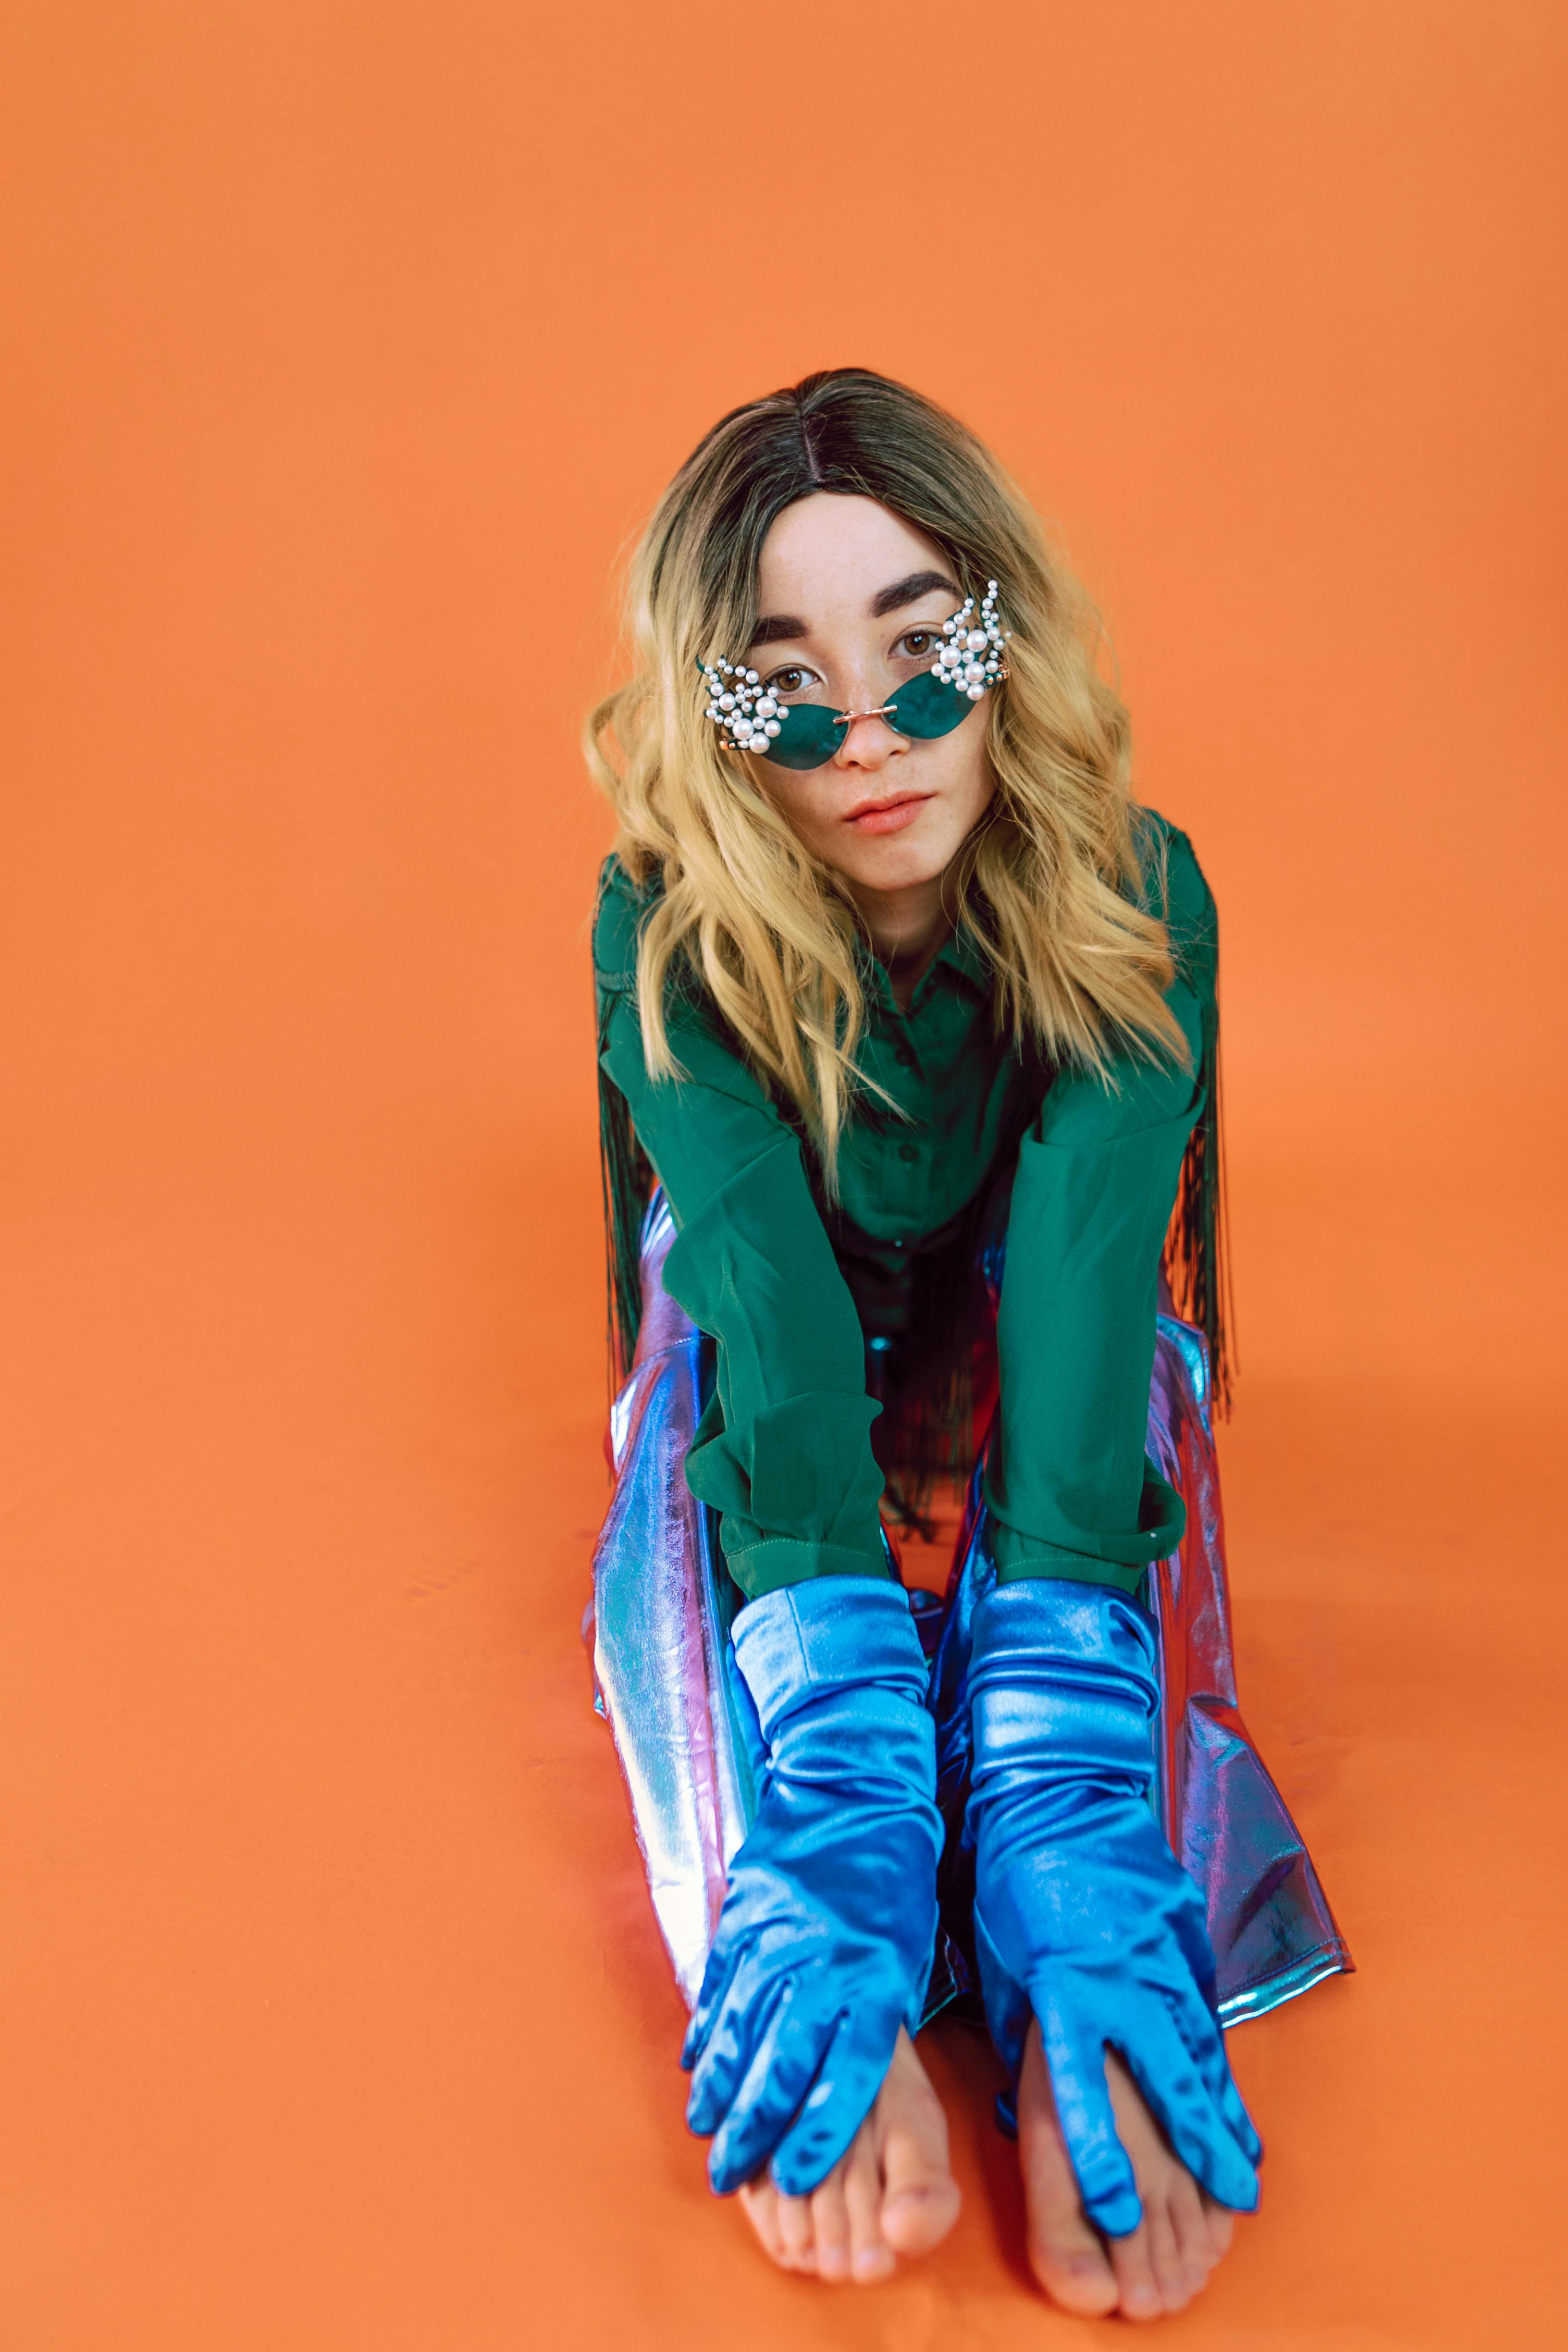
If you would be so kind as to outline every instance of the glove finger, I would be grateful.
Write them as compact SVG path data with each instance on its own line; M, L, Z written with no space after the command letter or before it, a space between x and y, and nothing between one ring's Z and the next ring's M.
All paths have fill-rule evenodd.
M716 2193L727 2194L749 2180L771 2154L808 2094L838 2018L841 2001L830 1980L821 1990L798 1979L786 1982L766 2032L756 2042L755 2053L712 2145L708 2176Z
M982 1905L977 1900L973 1911L974 1934L987 2021L994 2045L1015 2085L1031 2012L1029 1992L1006 1964L988 1930Z
M788 1973L766 1974L756 1965L738 1969L732 1974L725 2004L716 2016L706 2042L695 2066L687 2106L687 2125L697 2135L709 2137L717 2131L731 2108L790 1982Z
M1264 2152L1263 2144L1228 2067L1219 2102L1220 2110L1233 2138L1248 2162L1255 2171L1261 2162Z
M897 2035L897 2018L880 2030L858 2021L854 2011L847 2008L841 2015L821 2066L795 2117L773 2151L771 2171L776 2187L785 2195L799 2197L812 2193L848 2149L877 2097L891 2063Z
M1183 2038L1159 1994L1145 1990L1134 1994L1124 2006L1115 2042L1145 2102L1163 2127L1177 2158L1216 2201L1234 2210L1254 2211L1260 2200L1257 2175L1233 2137Z
M1131 2160L1116 2131L1104 2071L1105 2035L1091 2016L1078 2014L1072 2003L1040 1988L1034 2001L1058 2119L1089 2221L1110 2236L1126 2236L1139 2225L1143 2211Z
M742 1936L726 1936L722 1926L708 1953L695 2004L683 2044L680 2065L690 2072L696 2064L711 2035L732 1981L751 1946L751 1938Z
M1210 2096L1236 2142L1249 2164L1256 2168L1263 2154L1262 2144L1232 2076L1221 2026L1196 1987L1189 1985L1160 1989L1176 2030L1194 2058Z

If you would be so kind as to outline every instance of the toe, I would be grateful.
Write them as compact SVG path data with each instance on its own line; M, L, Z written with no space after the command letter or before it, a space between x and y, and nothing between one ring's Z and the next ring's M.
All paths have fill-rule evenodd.
M785 2267L813 2274L817 2269L810 2200L778 2194L776 2204L777 2220L782 2251L781 2259Z
M1178 2168L1171 2184L1167 2202L1182 2270L1189 2295L1197 2294L1206 2283L1214 2260L1202 2199L1192 2176Z
M1085 2219L1065 2149L1058 2145L1026 2148L1024 2171L1030 2260L1039 2282L1051 2300L1062 2309L1082 2315L1103 2315L1117 2308L1118 2286L1101 2238Z
M926 2252L946 2236L957 2217L961 2198L951 2171L946 2116L910 2044L903 2042L877 2116L881 2183L880 2227L888 2244L906 2255Z
M873 2284L892 2274L897 2265L894 2252L884 2231L882 2221L882 2186L874 2133L868 2128L858 2137L846 2168L844 2191L849 2233L850 2273L858 2284Z
M1127 2236L1110 2241L1110 2259L1115 2280L1120 2309L1127 2319L1137 2321L1152 2320L1165 2314L1165 2298L1155 2278L1151 2257L1149 2225L1147 2220Z
M770 2180L763 2176L738 2190L738 2201L764 2250L776 2263L785 2264L786 2257L779 2223L778 2193Z
M1040 2223L1031 2215L1029 2231L1029 2253L1031 2269L1047 2296L1061 2309L1079 2316L1103 2316L1115 2310L1119 2298L1118 2284L1100 2240L1080 2216L1071 2216L1058 2228Z
M1170 2314L1185 2307L1195 2289L1187 2281L1167 2196L1146 2200L1145 2214L1149 2264L1164 2311Z
M1119 2289L1102 2242L1083 2215L1078 2188L1061 2133L1040 2048L1038 2029L1031 2026L1019 2095L1019 2144L1028 2212L1028 2235L1030 2263L1045 2293L1060 2308L1084 2316L1104 2315L1116 2308Z
M841 2162L812 2194L810 2202L817 2274L825 2281L842 2282L851 2274L851 2229L845 2193L846 2161Z
M1203 2192L1201 2201L1212 2262L1218 2262L1229 2251L1234 2232L1234 2220L1231 2212Z
M957 2218L961 2201L959 2189L949 2173L915 2185L906 2183L880 2200L880 2227L885 2241L899 2252L915 2255L931 2251L949 2232Z

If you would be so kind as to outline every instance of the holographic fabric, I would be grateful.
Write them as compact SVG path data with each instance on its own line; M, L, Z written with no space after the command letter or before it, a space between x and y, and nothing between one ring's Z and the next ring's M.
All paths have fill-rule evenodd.
M730 1652L729 1625L742 1600L716 1559L709 1516L686 1487L683 1467L701 1412L703 1340L660 1280L675 1227L658 1195L643 1227L643 1316L634 1364L611 1413L615 1492L594 1556L593 1654L599 1703L614 1733L656 1916L684 2000L694 2006L733 1857L755 1811L761 1745L756 1713ZM1186 1503L1187 1530L1176 1553L1150 1569L1143 1595L1157 1626L1161 1708L1156 1728L1159 1819L1173 1849L1201 1891L1217 1962L1220 2017L1226 2024L1262 2013L1353 1965L1305 1847L1238 1712L1218 1481L1210 1425L1207 1349L1201 1333L1164 1314L1159 1319L1148 1424L1148 1454ZM941 1884L945 1924L925 2014L969 1987L971 1862L958 1835L969 1783L967 1674L973 1612L995 1581L977 1465L933 1665L932 1701L937 1727L938 1798L949 1832ZM916 1616L928 1647L929 1611Z

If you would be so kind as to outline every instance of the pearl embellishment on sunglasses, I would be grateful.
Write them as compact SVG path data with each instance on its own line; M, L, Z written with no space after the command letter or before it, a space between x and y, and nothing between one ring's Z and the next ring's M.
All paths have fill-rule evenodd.
M971 701L979 701L991 686L1009 676L1003 649L1010 635L1000 626L997 608L998 583L991 580L977 616L975 597L969 596L958 612L942 625L943 642L929 673ZM730 749L765 755L789 717L789 707L766 688L756 670L721 659L700 665L709 698L706 716L720 727Z
M990 580L977 620L973 595L967 598L959 612L943 625L944 643L930 673L974 700L980 700L989 687L1009 675L1002 648L1011 634L1001 629L997 612L998 581Z
M702 666L710 698L706 716L722 727L735 749L759 753L767 751L769 741L779 737L788 709L762 688L758 672L721 661Z

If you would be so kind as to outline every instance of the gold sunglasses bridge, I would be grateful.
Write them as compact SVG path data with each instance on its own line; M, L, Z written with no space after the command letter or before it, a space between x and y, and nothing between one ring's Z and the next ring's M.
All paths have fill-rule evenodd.
M852 711L834 714L833 724L848 726L859 719L886 715L896 710L896 702L891 702L879 708L862 711Z

